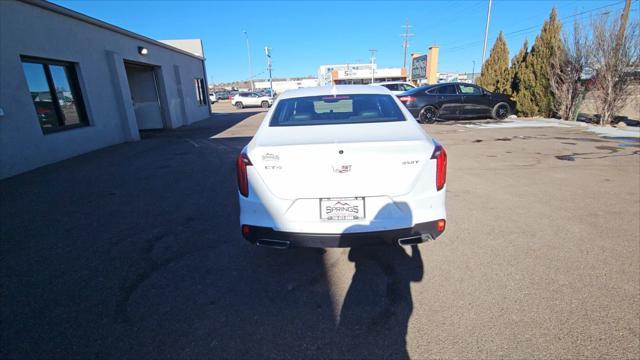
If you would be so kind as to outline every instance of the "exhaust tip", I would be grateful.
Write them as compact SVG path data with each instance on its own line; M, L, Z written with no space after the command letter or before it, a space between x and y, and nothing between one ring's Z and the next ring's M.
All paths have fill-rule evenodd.
M265 239L261 239L257 240L256 245L264 247L272 248L277 249L286 249L290 247L290 241L281 240Z
M397 240L398 245L405 246L416 245L425 242L433 240L432 236L431 235L427 233L428 234L424 234L403 238L401 238Z

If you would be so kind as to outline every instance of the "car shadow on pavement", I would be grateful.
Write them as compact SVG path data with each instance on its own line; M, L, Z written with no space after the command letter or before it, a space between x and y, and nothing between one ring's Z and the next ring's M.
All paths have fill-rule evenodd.
M151 139L109 147L0 181L0 284L3 296L0 314L1 358L258 358L315 357L329 349L335 329L334 313L322 252L316 249L299 249L282 252L256 247L243 240L239 232L237 194L234 159L251 137L211 138L214 133L235 121L215 125L216 119L210 119L184 129L166 132ZM193 142L185 141L186 133Z
M322 249L295 249L280 251L256 247L243 240L239 232L237 194L234 159L251 137L215 138L211 136L242 120L232 119L220 123L214 118L184 128L168 131L150 139L106 148L0 181L0 279L3 306L0 312L1 358L300 358L341 357L340 344L348 346L343 354L357 354L361 357L373 357L377 343L389 344L393 354L399 354L412 304L404 271L410 262L398 249L351 250L358 270L344 309L339 333L357 326L360 316L371 318L370 308L356 309L370 291L365 283L389 285L389 293L373 302L388 301L389 315L378 317L381 327L374 327L369 349L354 343L354 336L336 339L335 310ZM396 337L380 342L393 333Z
M407 326L413 310L413 304L410 286L411 282L420 282L424 274L424 267L418 245L411 246L409 255L400 245L381 244L377 245L350 248L348 259L355 264L355 272L341 308L337 334L338 348L342 350L342 356L349 358L384 358L409 359L406 344ZM409 213L401 227L412 227L410 209L405 203L385 205L375 217L387 216L394 211ZM354 233L366 231L366 226L357 225L349 228L345 233L350 232Z

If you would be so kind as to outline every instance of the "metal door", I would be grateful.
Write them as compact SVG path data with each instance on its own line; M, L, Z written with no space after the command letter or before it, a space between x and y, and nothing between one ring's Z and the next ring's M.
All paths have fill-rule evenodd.
M153 67L127 63L125 66L130 89L133 108L136 116L137 125L140 130L155 129L163 129L164 125L155 72Z

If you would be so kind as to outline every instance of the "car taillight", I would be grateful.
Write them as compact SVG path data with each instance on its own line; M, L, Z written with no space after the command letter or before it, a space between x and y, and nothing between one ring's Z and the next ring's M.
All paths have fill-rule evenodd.
M252 166L252 164L246 153L246 147L238 156L236 160L237 179L239 192L245 197L248 197L249 192L249 188L247 172L247 166Z
M431 159L435 159L437 161L436 166L436 188L438 191L442 189L446 182L447 155L444 147L438 143L434 141L435 147Z
M415 97L409 96L401 96L403 97L399 97L399 99L402 103L406 104L412 102L413 102L417 99Z
M248 239L251 233L251 228L249 225L243 224L241 227L241 231L244 238L247 239Z

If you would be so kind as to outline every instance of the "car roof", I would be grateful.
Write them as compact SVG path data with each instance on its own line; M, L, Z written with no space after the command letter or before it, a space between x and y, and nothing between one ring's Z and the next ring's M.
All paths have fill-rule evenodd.
M480 87L479 85L461 82L449 82L445 83L440 83L424 85L420 87L417 87L413 89L406 91L406 93L414 93L433 88L446 85L471 85L475 86Z
M281 99L316 96L333 95L368 94L376 94L393 95L388 89L380 86L360 85L336 85L334 86L325 86L302 88L284 91L278 98Z
M408 84L414 86L408 82L404 81L387 81L385 82L378 82L370 84L372 85L379 85L396 84Z
M479 85L471 83L461 82L446 82L448 83L444 83L432 84L435 85L470 85L479 86Z

